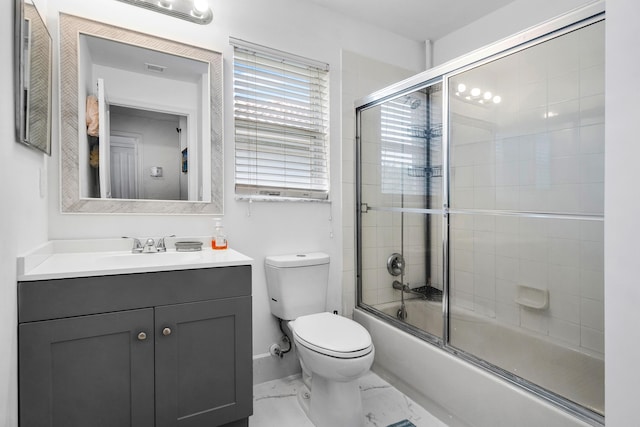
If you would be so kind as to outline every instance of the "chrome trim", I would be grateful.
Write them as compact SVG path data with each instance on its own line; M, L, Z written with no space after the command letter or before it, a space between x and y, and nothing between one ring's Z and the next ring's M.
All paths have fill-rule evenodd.
M407 213L430 214L442 214L445 212L441 209L431 209L411 208L389 207L376 207L367 205L367 210L362 212L365 213L371 211L379 211L390 212Z
M450 287L449 280L449 216L447 211L450 205L450 192L449 179L450 181L449 152L449 99L448 95L449 87L449 80L443 77L442 87L443 91L442 108L442 117L443 121L442 126L442 192L443 215L442 226L442 257L443 297L442 301L443 323L443 329L442 334L444 346L449 342L449 291Z
M492 210L470 209L449 209L446 211L450 214L471 215L505 216L511 216L529 218L538 218L557 219L572 220L595 221L604 222L604 216L596 214L588 214L556 213L548 213L525 211Z
M378 310L373 306L362 304L353 310L359 310L370 314L378 318L387 322L402 331L440 348L444 349L442 339L423 330L415 327L408 323Z
M361 124L362 119L361 117L362 111L356 111L355 136L355 196L356 198L354 206L355 224L355 249L356 267L355 272L356 286L356 308L362 304L362 217L363 213L361 210L362 201L361 164Z

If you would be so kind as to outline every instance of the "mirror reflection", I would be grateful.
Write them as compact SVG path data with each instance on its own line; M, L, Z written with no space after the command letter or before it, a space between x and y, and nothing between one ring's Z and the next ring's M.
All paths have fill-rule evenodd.
M80 137L80 146L87 155L81 155L81 194L85 197L166 200L206 200L203 196L203 172L207 170L208 163L202 161L208 148L202 141L209 141L209 107L201 102L207 97L208 63L81 33L79 40L80 52L79 63L82 98L86 98L85 120L88 131Z
M61 134L62 212L158 213L222 214L222 58L220 53L61 13Z
M42 18L33 4L16 0L16 51L17 77L18 87L16 95L16 134L18 141L51 155L51 74L52 44L50 35Z

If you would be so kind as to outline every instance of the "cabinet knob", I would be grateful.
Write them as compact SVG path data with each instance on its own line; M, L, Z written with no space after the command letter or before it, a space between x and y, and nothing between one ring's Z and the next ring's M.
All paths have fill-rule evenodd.
M139 332L139 334L137 336L138 340L142 341L146 340L147 336L145 332Z
M171 335L172 331L170 328L166 327L162 330L162 334L165 336Z

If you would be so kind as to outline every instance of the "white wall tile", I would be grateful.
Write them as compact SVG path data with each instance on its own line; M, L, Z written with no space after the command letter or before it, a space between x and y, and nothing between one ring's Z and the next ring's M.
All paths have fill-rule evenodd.
M604 332L588 328L583 326L581 329L581 346L588 349L595 351L601 354L604 354Z
M548 311L550 316L554 318L559 319L577 324L580 324L581 318L581 304L579 296L567 294L562 292L550 292L549 299L549 307Z
M580 153L604 153L604 144L605 140L604 135L604 124L596 124L580 127Z
M580 345L580 328L579 324L570 322L552 317L549 320L549 336L558 339L576 347Z
M602 301L587 299L589 298L581 298L581 308L580 312L581 316L581 326L599 331L604 332L604 308Z
M580 70L580 96L583 97L594 95L604 94L604 64L598 64L588 68L584 68Z
M543 335L548 335L548 328L549 318L542 313L538 311L530 309L524 308L520 308L520 317L521 327Z

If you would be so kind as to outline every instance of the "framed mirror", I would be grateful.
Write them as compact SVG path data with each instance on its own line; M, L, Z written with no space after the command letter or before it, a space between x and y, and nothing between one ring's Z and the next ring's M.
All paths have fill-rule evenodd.
M90 213L223 214L222 57L220 53L98 22L61 13L60 18L61 170L61 206L63 212Z
M16 139L21 143L50 155L51 151L51 89L52 67L52 40L47 28L35 5L28 1L15 0L14 5L15 22L14 26L15 54L15 73Z

